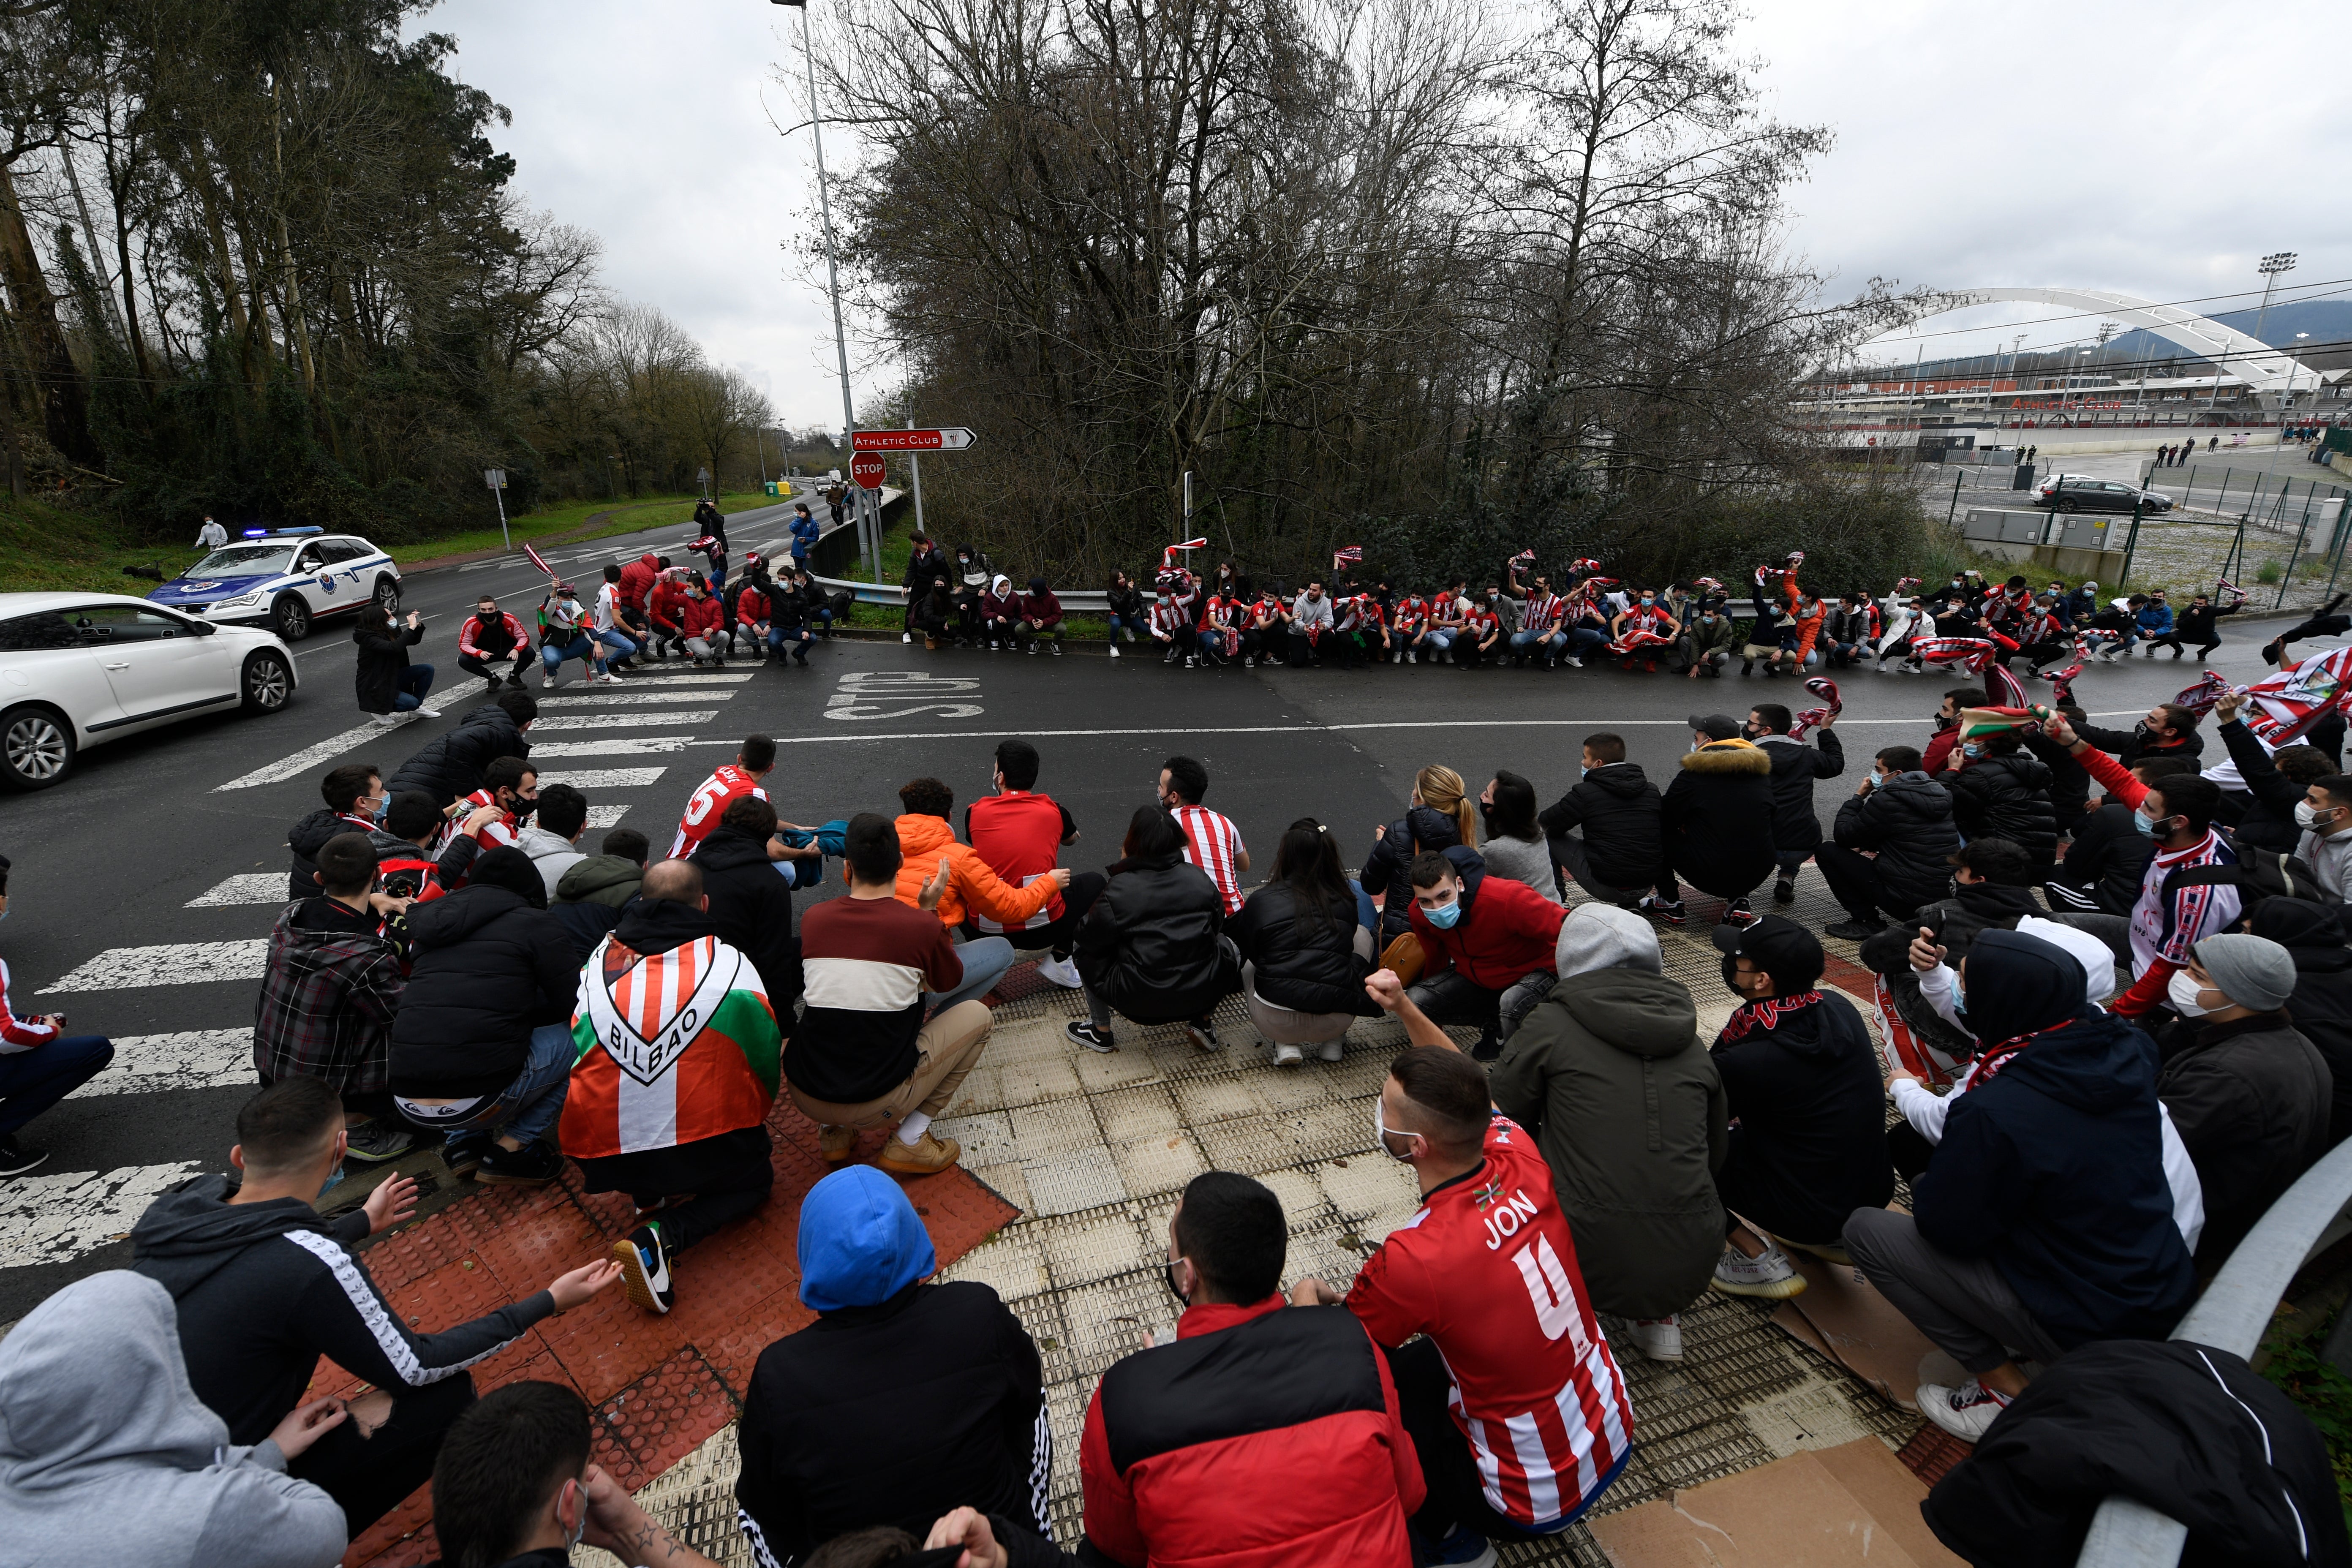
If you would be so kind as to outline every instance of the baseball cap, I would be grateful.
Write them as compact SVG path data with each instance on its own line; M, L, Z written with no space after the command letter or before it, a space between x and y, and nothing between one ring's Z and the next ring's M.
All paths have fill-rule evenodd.
M1824 952L1818 939L1803 926L1779 915L1765 915L1746 925L1718 924L1711 933L1715 946L1728 956L1744 957L1773 977L1779 995L1811 990L1825 969Z
M1717 713L1705 715L1692 714L1687 721L1692 730L1707 734L1713 740L1728 740L1739 737L1743 728L1739 721L1727 715Z

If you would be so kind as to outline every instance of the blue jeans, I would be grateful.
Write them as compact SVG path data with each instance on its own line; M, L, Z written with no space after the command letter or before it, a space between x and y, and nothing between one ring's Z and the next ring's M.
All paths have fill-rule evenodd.
M483 1142L502 1132L525 1145L545 1139L552 1131L565 1104L571 1069L579 1053L568 1024L549 1024L532 1029L526 1060L519 1075L507 1087L486 1098L463 1115L432 1122L406 1114L412 1124L447 1133L449 1145Z
M1450 629L1432 628L1424 634L1426 645L1435 653L1446 653L1452 647L1457 633Z
M1358 883L1349 883L1354 893L1358 923L1363 929L1373 933L1377 940L1381 926L1380 911L1375 908L1370 895Z
M634 658L639 650L639 644L615 629L596 631L593 637L593 642L617 650L620 658Z
M1141 617L1123 617L1114 615L1108 617L1108 640L1116 644L1123 629L1129 642L1137 641L1139 631L1146 632L1145 622Z
M801 663L805 665L809 645L814 641L813 634L804 627L795 626L790 627L772 626L766 639L768 649L780 662L787 647L791 647Z
M1013 963L1015 955L1011 942L1003 937L983 937L958 943L957 952L964 965L964 981L955 989L947 993L926 993L924 996L927 1016L935 1016L965 1000L977 1000L990 991Z
M404 668L398 676L393 710L396 712L411 711L420 707L434 680L435 669L431 664L412 663Z
M30 1049L0 1055L0 1138L6 1138L104 1068L113 1058L113 1047L107 1037L92 1036L59 1037Z
M1546 658L1556 658L1568 643L1568 636L1563 632L1546 633L1535 630L1524 630L1511 635L1509 645L1514 654L1531 657L1539 650Z
M551 679L564 660L574 658L587 663L595 645L587 633L580 632L568 643L545 642L541 649L541 657L546 676Z
M1581 659L1591 650L1603 646L1610 640L1606 633L1597 628L1579 626L1566 629L1570 645L1568 649L1569 656Z

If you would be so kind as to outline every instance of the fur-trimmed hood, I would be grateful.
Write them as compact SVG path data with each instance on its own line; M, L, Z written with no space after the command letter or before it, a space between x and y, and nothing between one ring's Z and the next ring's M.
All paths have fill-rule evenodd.
M1735 739L1711 742L1685 755L1679 762L1683 769L1697 774L1769 776L1772 771L1769 754L1747 741Z

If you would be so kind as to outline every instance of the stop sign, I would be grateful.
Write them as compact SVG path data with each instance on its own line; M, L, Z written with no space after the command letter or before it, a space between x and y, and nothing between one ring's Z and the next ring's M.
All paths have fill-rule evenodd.
M859 486L869 490L877 490L882 487L885 469L884 458L878 454L871 452L859 452L855 457L851 465L851 476Z

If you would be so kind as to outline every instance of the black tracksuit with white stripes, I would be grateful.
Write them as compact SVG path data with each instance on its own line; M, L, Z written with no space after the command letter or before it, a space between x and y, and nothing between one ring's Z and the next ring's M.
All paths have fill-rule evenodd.
M429 1477L441 1434L474 1397L467 1367L503 1348L554 1310L546 1290L439 1333L417 1333L390 1304L346 1245L369 1234L363 1212L327 1222L309 1205L291 1198L244 1205L230 1205L228 1178L215 1174L198 1178L156 1199L131 1232L134 1270L158 1280L172 1293L193 1391L227 1423L232 1444L257 1445L308 1395L320 1355L394 1396L394 1415L372 1438L362 1438L348 1420L289 1466L291 1473L322 1486L342 1505L354 1537Z

